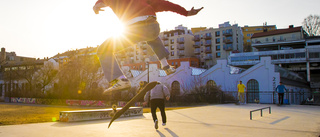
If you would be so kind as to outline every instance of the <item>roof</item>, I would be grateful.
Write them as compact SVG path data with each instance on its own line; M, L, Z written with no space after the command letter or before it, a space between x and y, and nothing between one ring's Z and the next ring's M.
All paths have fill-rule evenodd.
M300 26L301 27L297 27L285 29L279 29L271 31L258 33L254 33L252 37L250 38L255 38L269 36L283 34L296 32L300 32L302 31L302 27Z

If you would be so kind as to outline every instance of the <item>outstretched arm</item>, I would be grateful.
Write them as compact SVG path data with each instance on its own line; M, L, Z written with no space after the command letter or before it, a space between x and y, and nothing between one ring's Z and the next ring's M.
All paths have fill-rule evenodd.
M169 11L173 12L186 16L191 16L196 15L199 11L203 9L203 7L202 7L198 9L196 9L192 8L192 9L188 11L183 7L177 4L175 4L166 0L148 0L148 4L150 4L153 8L155 12Z
M198 9L194 9L194 7L191 7L193 8L189 11L188 12L187 16L192 16L198 14L198 12L202 10L204 8L202 7Z

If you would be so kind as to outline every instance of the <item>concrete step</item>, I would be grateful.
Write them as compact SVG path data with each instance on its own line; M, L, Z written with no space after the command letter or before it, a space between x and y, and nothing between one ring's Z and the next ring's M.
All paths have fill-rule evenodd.
M60 122L70 122L81 121L96 120L107 119L111 119L110 113L114 112L113 111L111 108L109 109L104 109L86 110L68 111L61 111L60 114L60 119L59 117ZM125 117L138 116L143 115L143 108L141 107L130 107L124 114L119 117ZM117 108L117 111L121 109L122 108Z

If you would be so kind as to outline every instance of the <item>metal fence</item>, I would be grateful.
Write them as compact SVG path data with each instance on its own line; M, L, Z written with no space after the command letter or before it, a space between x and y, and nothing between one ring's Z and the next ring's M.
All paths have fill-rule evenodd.
M298 92L292 91L288 92L285 92L284 97L284 104L309 104L320 105L320 92L314 93L308 92L304 92L296 91ZM246 102L251 103L268 103L277 104L278 102L278 93L273 91L261 91L257 92L246 92L245 96ZM237 102L238 100L238 95L237 91L223 91L222 94L225 95L233 96L234 98L235 99L229 98L224 98L224 96L221 96L222 98L223 103Z
M188 102L192 101L193 102L198 102L219 103L234 103L238 102L238 92L236 91L223 91L221 92L217 92L214 94L190 94L178 97L175 101L176 102L187 100ZM284 101L283 99L284 104L309 104L320 105L320 93L303 92L299 92L291 91L289 92L285 92L284 97ZM261 103L278 104L278 93L273 91L260 91L258 92L246 92L245 97L246 102L249 103Z

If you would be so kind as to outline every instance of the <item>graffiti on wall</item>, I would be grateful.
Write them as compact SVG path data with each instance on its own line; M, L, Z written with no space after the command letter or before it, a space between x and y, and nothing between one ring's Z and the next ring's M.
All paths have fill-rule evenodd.
M74 100L56 99L50 99L32 98L27 98L11 97L11 102L16 103L21 103L34 104L38 104L55 105L62 105L79 106L97 107L102 107L111 106L111 102L96 100ZM123 101L118 101L117 104L118 107L122 107L126 105L127 102ZM142 102L137 102L136 101L135 106L142 106Z
M36 104L36 98L24 98L12 97L11 100L11 102L16 103L21 103L32 104Z
M66 104L72 106L93 106L102 107L106 106L106 105L105 101L89 100L66 100Z

